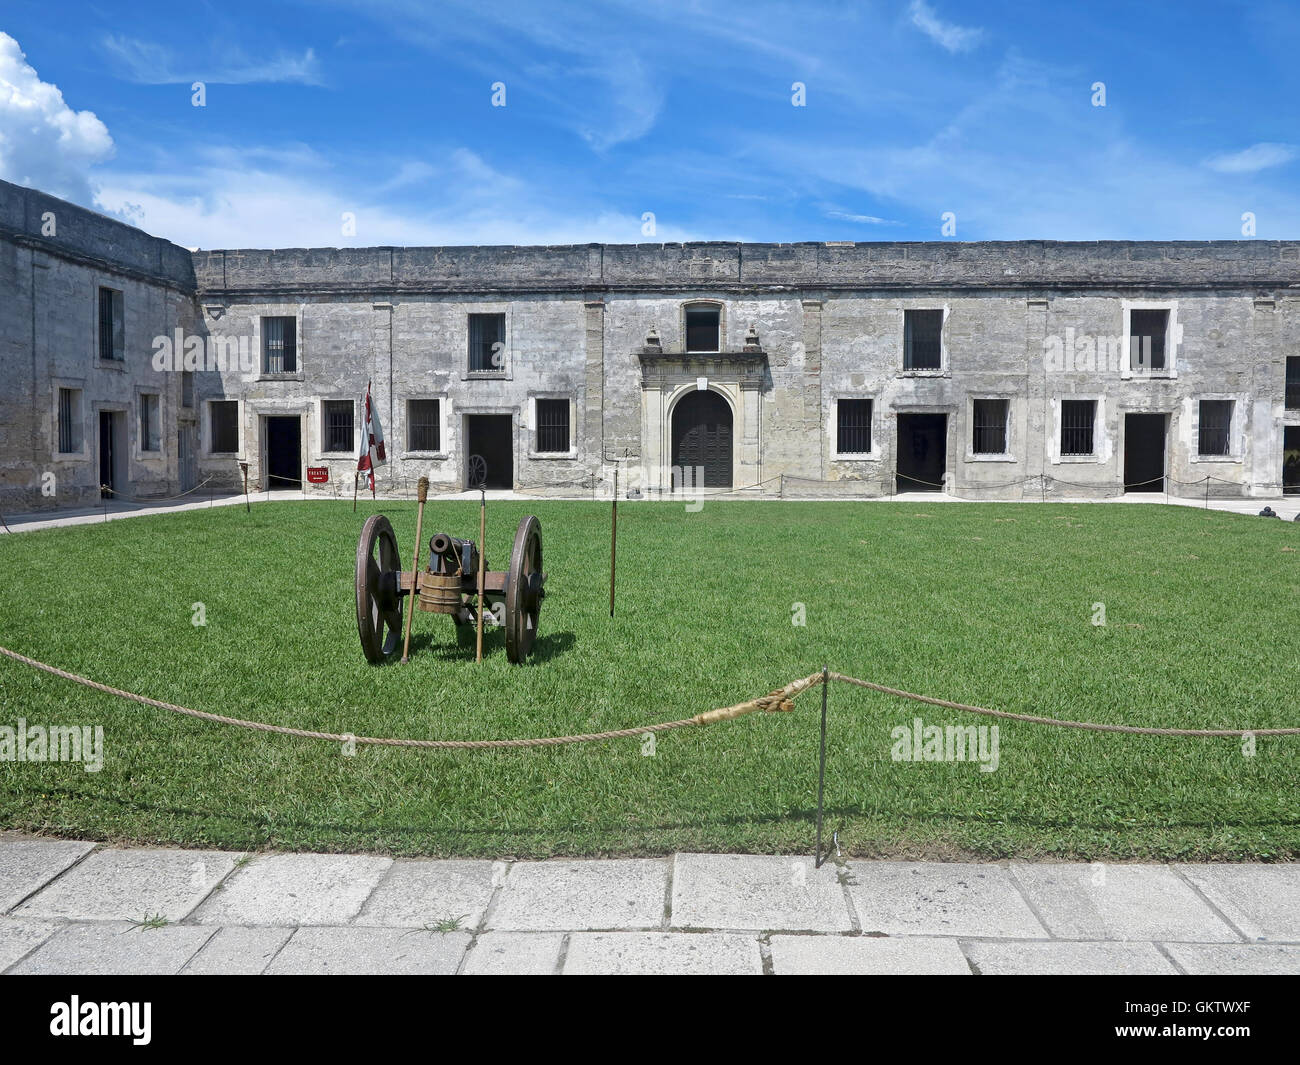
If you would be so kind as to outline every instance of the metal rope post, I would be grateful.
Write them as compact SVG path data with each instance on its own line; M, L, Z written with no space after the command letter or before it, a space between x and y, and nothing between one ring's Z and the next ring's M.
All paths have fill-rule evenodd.
M828 704L829 678L828 666L824 664L822 672L822 697L817 812L815 868L820 868L824 860L822 852L822 837L824 798L824 783L826 756L827 710Z

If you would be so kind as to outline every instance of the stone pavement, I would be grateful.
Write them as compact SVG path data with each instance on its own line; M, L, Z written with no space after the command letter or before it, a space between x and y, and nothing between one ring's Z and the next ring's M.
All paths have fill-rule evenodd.
M815 869L809 857L680 854L659 859L514 861L398 860L366 855L263 854L114 848L73 841L9 838L0 842L0 972L12 974L387 973L1020 974L1293 974L1300 973L1300 864L1190 865L956 863L843 860Z

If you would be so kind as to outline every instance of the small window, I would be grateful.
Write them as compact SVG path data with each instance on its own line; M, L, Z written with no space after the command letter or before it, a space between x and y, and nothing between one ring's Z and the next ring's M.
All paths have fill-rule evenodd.
M536 451L540 453L568 453L570 449L570 404L568 399L536 399L537 436Z
M268 374L296 372L296 319L291 316L262 317L262 350L263 372Z
M408 400L408 451L417 451L440 452L440 424L439 401L435 399Z
M83 444L82 411L82 389L59 388L58 393L58 449L60 453L66 454L81 452Z
M213 401L209 405L211 452L215 454L238 453L238 401Z
M906 310L904 328L904 370L941 370L941 341L943 322L943 310Z
M182 371L181 386L181 406L184 408L193 408L194 404L194 375L193 371Z
M1300 409L1300 356L1288 356L1286 360L1285 401L1285 408L1289 410Z
M1230 434L1233 400L1202 400L1199 405L1199 454L1206 456L1230 454Z
M107 361L122 361L124 357L124 341L123 296L122 292L101 286L98 291L99 317L99 359Z
M1092 455L1094 451L1094 432L1096 400L1063 400L1061 406L1061 455Z
M160 410L159 401L160 397L156 394L140 394L140 446L142 451L149 452L155 452L160 450Z
M470 372L502 373L506 370L505 351L505 314L469 314L469 345L468 366Z
M1163 370L1166 366L1166 339L1170 312L1166 309L1134 309L1129 311L1130 363L1133 370Z
M686 352L714 353L720 351L721 310L718 306L697 305L685 307Z
M354 402L350 400L329 400L322 403L323 424L322 439L324 452L350 452L354 445L354 430L353 426Z
M975 399L973 403L973 438L972 449L975 454L1006 454L1008 399Z
M842 455L849 454L866 454L872 451L872 399L838 399L837 404L837 452Z

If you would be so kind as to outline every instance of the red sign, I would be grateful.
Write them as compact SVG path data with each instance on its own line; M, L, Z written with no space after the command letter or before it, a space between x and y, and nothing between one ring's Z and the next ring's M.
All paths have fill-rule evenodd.
M328 482L329 478L329 472L328 467L307 467L307 479L309 483L318 484L323 484Z

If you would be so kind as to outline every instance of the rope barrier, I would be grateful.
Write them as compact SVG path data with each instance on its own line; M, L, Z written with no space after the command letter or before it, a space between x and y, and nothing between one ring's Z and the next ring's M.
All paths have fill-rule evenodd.
M192 494L212 481L216 475L212 475L192 488L173 496L155 497L138 497L128 496L119 492L106 484L100 484L101 492L106 492L117 501L122 501L131 503L146 504L174 501Z

